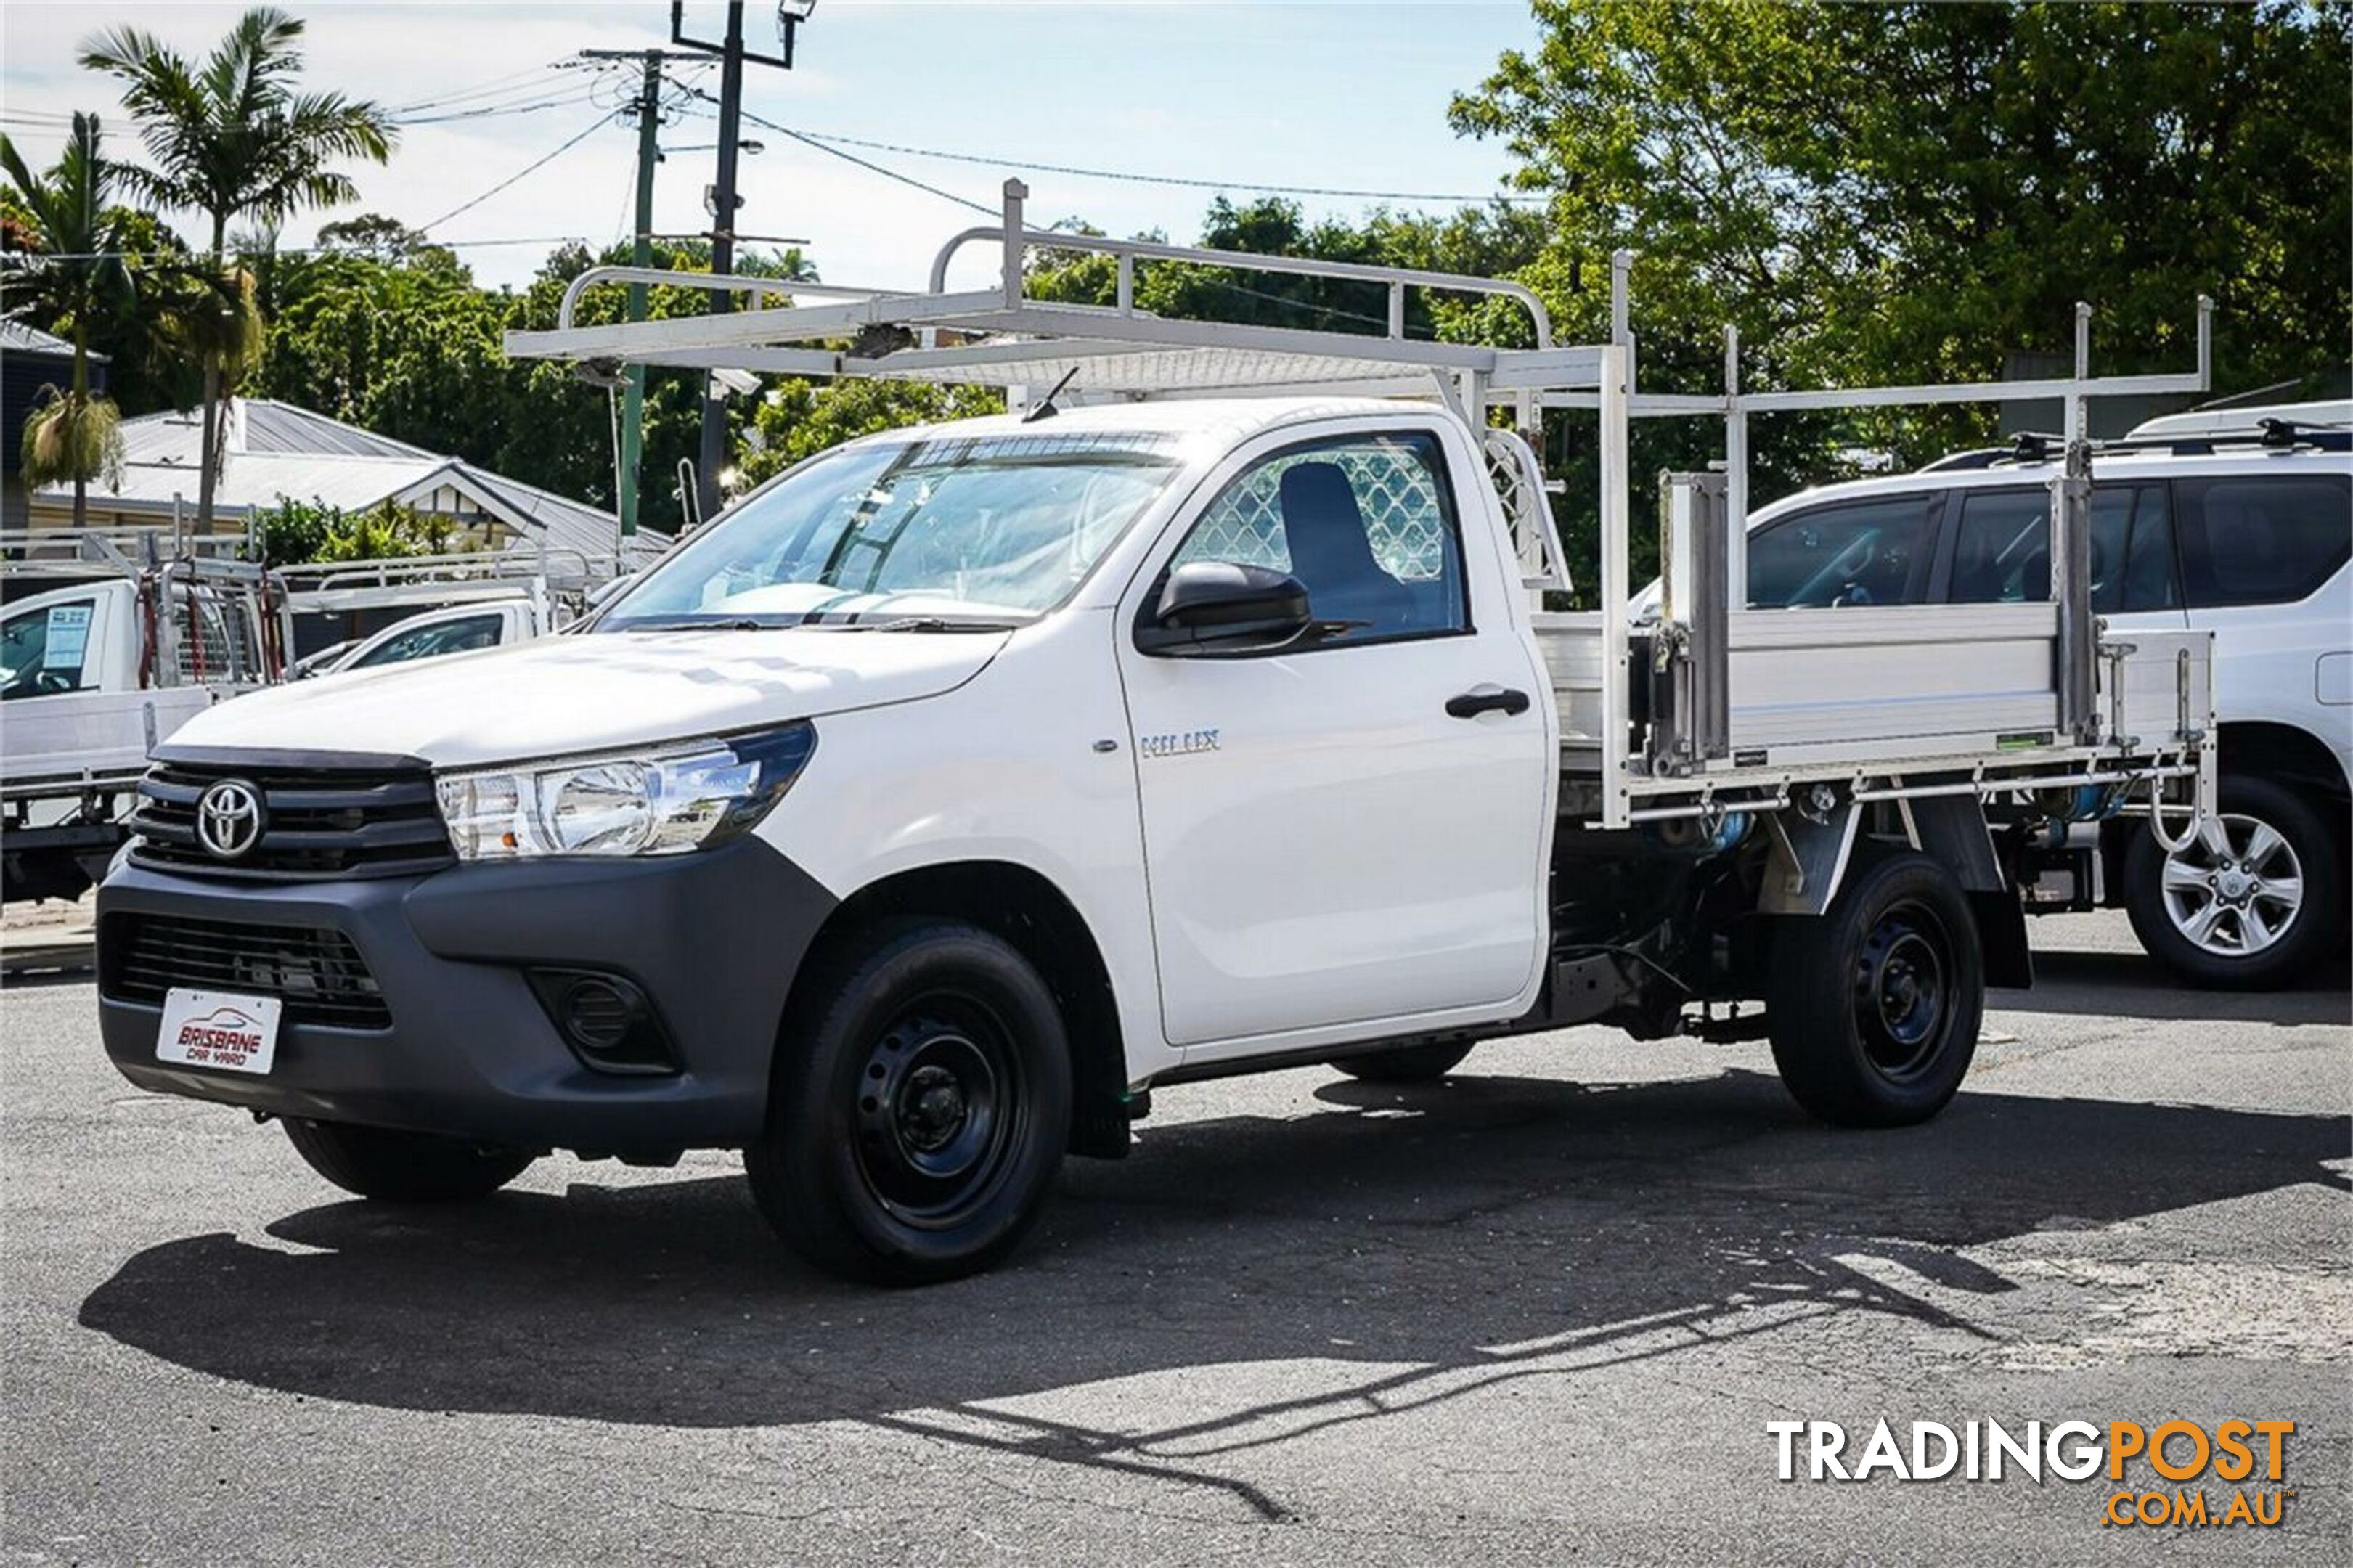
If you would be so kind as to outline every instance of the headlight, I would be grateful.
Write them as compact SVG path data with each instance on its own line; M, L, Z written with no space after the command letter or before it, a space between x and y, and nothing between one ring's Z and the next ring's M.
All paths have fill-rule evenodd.
M776 803L807 763L816 744L814 728L805 721L761 732L442 775L437 781L439 809L457 856L466 861L560 856L621 856L676 854L723 842L750 829Z

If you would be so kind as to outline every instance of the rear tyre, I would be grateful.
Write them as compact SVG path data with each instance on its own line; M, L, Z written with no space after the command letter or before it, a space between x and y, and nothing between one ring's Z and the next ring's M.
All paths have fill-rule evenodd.
M2125 905L2143 949L2192 984L2211 988L2257 990L2289 985L2338 950L2344 911L2338 853L2325 817L2303 798L2276 781L2252 775L2227 775L2220 784L2220 816L2204 821L2198 837L2181 852L2169 854L2146 831L2134 834L2125 862Z
M1472 1047L1468 1043L1427 1043L1335 1058L1328 1065L1345 1075L1367 1082L1402 1084L1432 1081L1445 1077L1468 1056Z
M439 1203L478 1198L501 1189L534 1162L535 1155L526 1151L480 1145L470 1142L429 1134L287 1117L283 1123L290 1142L302 1159L329 1182L363 1198L398 1203Z
M1854 1126L1893 1126L1920 1122L1936 1114L1956 1093L1974 1055L1983 1008L1983 965L1978 936L1967 901L1943 865L1925 855L1906 851L1862 860L1850 869L1846 884L1823 916L1781 921L1767 984L1767 1023L1773 1055L1785 1085L1803 1108L1829 1122Z
M765 1219L793 1249L817 1267L847 1279L914 1286L984 1270L1013 1249L1042 1205L1069 1139L1072 1097L1071 1054L1061 1017L1048 984L1016 948L991 933L964 923L935 921L901 927L848 966L780 1049L765 1136L744 1153L752 1192Z

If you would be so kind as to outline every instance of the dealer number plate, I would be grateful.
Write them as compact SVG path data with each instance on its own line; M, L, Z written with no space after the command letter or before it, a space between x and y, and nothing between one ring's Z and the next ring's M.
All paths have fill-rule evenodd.
M158 1060L167 1063L259 1075L270 1072L283 1002L280 998L174 988L168 991L163 1011L156 1051Z

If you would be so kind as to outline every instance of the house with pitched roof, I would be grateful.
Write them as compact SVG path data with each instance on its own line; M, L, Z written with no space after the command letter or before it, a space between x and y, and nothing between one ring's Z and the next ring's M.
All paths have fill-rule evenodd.
M451 521L468 548L479 549L564 549L610 563L620 540L616 514L497 474L471 463L379 435L290 403L235 397L227 407L225 451L214 500L215 531L244 532L248 519L288 500L320 502L352 514L390 501ZM150 414L123 421L124 466L119 489L100 480L87 488L88 526L96 530L169 526L176 514L192 524L200 486L201 415L192 410ZM28 497L28 523L35 530L71 527L70 487L37 489ZM670 544L669 535L641 530L627 553L629 565L639 564Z

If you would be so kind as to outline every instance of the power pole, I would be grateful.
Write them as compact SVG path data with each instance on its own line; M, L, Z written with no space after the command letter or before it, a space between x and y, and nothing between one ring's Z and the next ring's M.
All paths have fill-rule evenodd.
M641 51L583 50L580 58L597 60L638 59L642 65L641 90L633 106L638 115L638 139L632 262L640 268L649 265L655 165L661 160L658 144L663 61L675 57L657 48ZM617 458L617 505L621 537L625 542L638 532L646 368L640 363L627 365ZM649 295L644 285L632 282L628 289L627 321L636 323L645 319Z
M712 271L719 276L732 274L738 197L736 186L744 64L748 60L785 69L791 69L796 27L814 9L814 0L781 0L778 8L782 54L774 58L747 51L744 43L744 0L728 0L725 37L720 45L688 37L683 31L684 0L671 0L671 41L679 46L720 57L722 69L716 174L712 193ZM705 374L696 480L701 516L715 516L721 504L719 475L726 460L726 426L723 393L714 375ZM711 290L711 310L724 314L735 307L729 290Z
M728 0L725 40L722 54L716 177L712 237L712 272L717 277L733 273L736 210L740 204L736 190L744 54L744 0ZM715 376L706 374L702 413L698 467L699 514L707 519L716 515L722 505L719 477L726 460L726 421L723 393ZM731 311L735 304L731 290L712 290L710 308L714 314Z
M640 268L649 266L655 163L659 161L658 133L662 55L658 49L645 52L641 90L638 104L639 138L635 199L632 262ZM646 366L638 363L628 367L624 401L619 508L620 531L625 542L637 532ZM643 284L631 284L628 290L627 320L632 323L643 321L647 308L647 289Z

